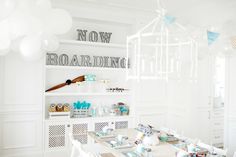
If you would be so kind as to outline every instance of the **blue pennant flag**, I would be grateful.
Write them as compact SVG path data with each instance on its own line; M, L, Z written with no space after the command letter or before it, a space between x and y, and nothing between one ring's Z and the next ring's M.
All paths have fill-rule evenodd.
M164 21L166 25L169 25L175 22L176 18L174 16L166 15L164 17Z
M87 74L86 76L85 74L85 81L96 81L96 75L91 74Z
M207 31L208 45L210 45L215 42L218 37L219 37L220 33L209 31Z

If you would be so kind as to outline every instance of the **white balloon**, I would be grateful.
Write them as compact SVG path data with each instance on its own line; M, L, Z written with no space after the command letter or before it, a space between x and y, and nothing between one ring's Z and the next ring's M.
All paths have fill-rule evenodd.
M47 26L47 22L46 20L50 14L51 13L51 9L50 6L44 6L46 5L42 3L46 0L38 0L35 5L32 9L32 15L36 18L40 20L45 26Z
M23 56L25 60L32 61L40 59L42 56L43 51L41 49L41 41L39 37L37 36L27 36L23 38L20 44L20 52Z
M9 18L9 27L11 39L13 39L13 40L19 37L27 35L34 34L41 32L42 32L43 28L42 22L38 19L34 17L30 14L18 11L15 11Z
M66 11L62 9L53 9L50 14L47 18L45 22L47 24L45 28L45 30L47 33L58 34L63 34L69 31L72 26L72 19L69 13Z
M10 15L15 8L16 5L14 0L0 0L0 20L5 18Z
M23 13L19 11L15 11L9 18L9 24L11 39L15 39L26 34L27 34L28 28L28 20L27 22L28 15Z
M28 16L27 23L27 28L28 28L26 32L27 35L36 34L41 33L43 30L43 25L42 21L41 21L38 19L32 16Z
M59 46L59 42L57 37L53 35L48 34L44 34L41 36L42 42L42 46L43 50L49 51L53 51L57 50Z

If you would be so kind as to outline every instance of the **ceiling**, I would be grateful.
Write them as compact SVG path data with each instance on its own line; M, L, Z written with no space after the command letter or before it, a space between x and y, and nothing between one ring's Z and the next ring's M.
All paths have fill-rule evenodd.
M185 25L189 24L198 27L207 27L207 28L211 27L223 29L222 28L232 31L236 32L234 28L236 28L236 0L160 0L162 5L167 11L171 15L176 17L179 23ZM99 5L116 6L133 9L138 9L146 11L155 11L157 7L157 0L61 0L65 3L70 3L73 5L85 2ZM53 2L58 3L59 0L53 0Z
M184 24L189 23L193 25L206 27L211 26L216 27L221 27L229 23L236 23L236 0L161 0L161 3L164 8L166 8L169 13L177 18L179 22ZM157 0L75 0L76 1L100 4L101 5L109 5L123 7L140 9L145 10L154 11L157 7ZM73 0L67 0L66 3L72 2Z

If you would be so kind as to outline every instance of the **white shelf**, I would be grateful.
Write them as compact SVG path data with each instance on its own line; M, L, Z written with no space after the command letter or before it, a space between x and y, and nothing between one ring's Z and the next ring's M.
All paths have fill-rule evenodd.
M74 121L72 120L77 120L75 121L80 120L99 120L103 121L109 119L109 120L112 119L116 119L118 118L119 120L131 118L134 118L134 116L132 115L116 116L112 116L106 115L108 116L104 116L90 117L83 117L77 118L73 117L67 118L55 118L51 119L47 118L44 120L49 121L61 121L62 119L66 121L70 120Z
M114 68L98 67L88 67L72 66L66 66L50 65L46 65L46 69L62 69L71 70L69 69L74 70L99 70L103 71L101 70L120 71L124 71L127 69L125 68Z
M131 94L127 92L119 93L108 93L110 92L104 93L68 93L62 92L64 93L60 92L45 92L45 96L49 97L52 96L127 96Z
M84 41L72 40L61 40L60 43L65 44L79 45L83 45L95 47L99 47L114 48L118 48L125 49L126 47L126 45L122 44L107 43L95 42Z

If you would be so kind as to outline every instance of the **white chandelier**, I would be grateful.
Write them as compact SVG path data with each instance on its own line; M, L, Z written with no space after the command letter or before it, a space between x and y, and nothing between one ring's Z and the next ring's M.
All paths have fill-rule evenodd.
M158 10L158 16L153 20L141 29L135 34L127 37L127 58L129 58L131 63L131 67L126 70L127 79L134 79L138 80L149 79L164 79L168 81L169 78L176 79L185 78L193 80L197 78L198 56L198 46L196 42L191 38L186 30L183 26L176 22L174 17L167 15L165 10L162 8Z

